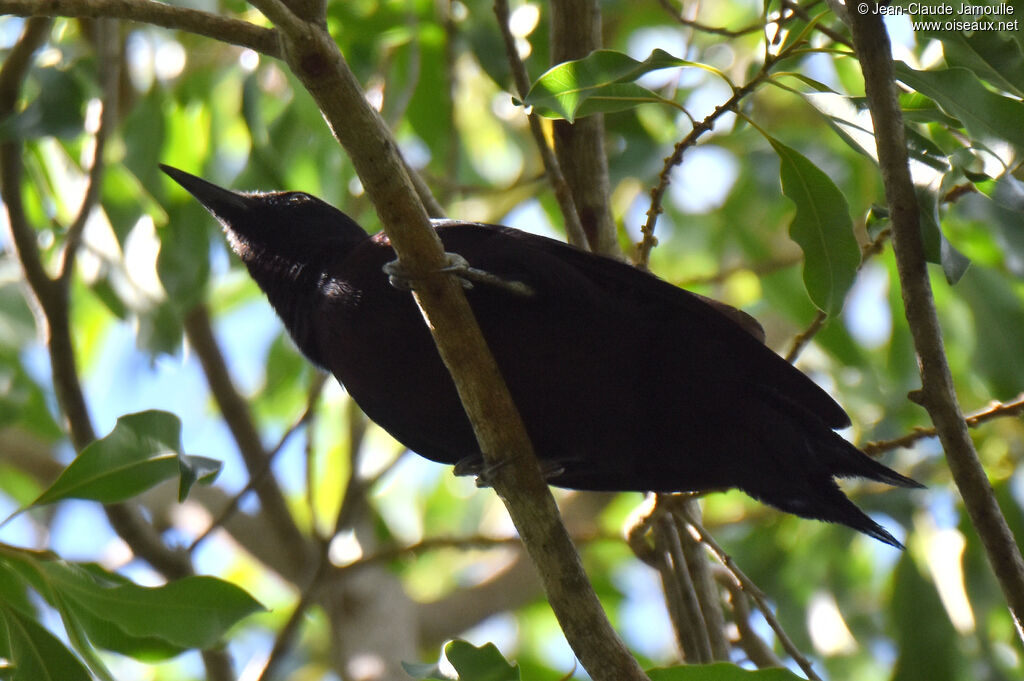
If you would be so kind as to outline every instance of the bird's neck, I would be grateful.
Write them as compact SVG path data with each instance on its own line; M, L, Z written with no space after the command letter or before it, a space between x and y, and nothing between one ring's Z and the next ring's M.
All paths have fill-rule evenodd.
M318 283L322 276L322 268L319 264L291 261L279 256L268 257L246 262L252 277L260 286L296 344L306 357L319 367L324 364L316 345L313 327L314 310L319 299Z

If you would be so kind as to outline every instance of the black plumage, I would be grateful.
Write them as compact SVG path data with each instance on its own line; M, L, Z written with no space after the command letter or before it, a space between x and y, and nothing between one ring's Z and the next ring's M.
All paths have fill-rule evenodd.
M509 227L450 221L434 221L444 247L490 277L469 275L468 299L553 486L588 490L693 491L738 488L756 499L800 516L842 523L896 547L896 539L856 507L837 486L835 477L862 477L907 488L920 485L873 460L833 431L849 425L847 414L826 392L764 345L760 326L743 312L676 287L628 265ZM231 243L307 358L333 373L368 416L414 452L447 465L480 458L473 432L412 295L391 285L382 268L397 257L383 232L370 236L349 217L315 197L300 192L240 193L224 189L174 168L160 167L219 219Z

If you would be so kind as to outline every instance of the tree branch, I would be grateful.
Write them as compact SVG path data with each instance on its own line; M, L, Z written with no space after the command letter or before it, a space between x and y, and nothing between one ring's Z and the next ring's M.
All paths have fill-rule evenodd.
M711 26L683 16L683 5L679 8L673 7L669 0L657 0L663 9L676 21L681 25L701 32L733 38L764 30L766 25L762 20L738 29Z
M119 25L114 19L101 19L96 22L97 31L98 67L100 85L103 95L101 101L102 110L98 128L94 136L93 147L93 156L89 170L87 189L77 215L67 231L61 255L61 263L58 278L60 287L65 288L69 286L75 260L87 222L100 198L105 167L104 154L108 137L116 123L119 104L120 55L122 42L119 33Z
M97 18L110 17L146 23L170 29L186 31L254 50L272 57L281 58L277 31L257 26L247 22L203 11L147 0L0 0L0 13L20 16Z
M237 391L227 369L225 360L214 335L208 312L203 305L197 305L183 319L186 336L200 361L212 394L230 430L244 461L263 512L289 557L297 568L307 564L312 547L296 526L280 488L273 476L264 475L269 455L264 447L246 402ZM301 569L296 569L296 574L303 574Z
M568 242L580 248L586 248L588 241L572 192L556 156L548 145L539 115L534 112L527 114L530 131L541 157L543 165L562 214ZM530 88L529 77L524 64L519 56L515 41L509 27L509 9L507 0L495 0L494 9L500 31L502 35L516 88L521 98L525 98Z
M604 118L602 114L595 114L570 122L561 119L553 122L555 151L569 187L579 220L586 235L589 251L622 258L610 205L610 181L605 147ZM550 4L551 12L551 60L556 64L584 57L603 46L600 0L552 0Z
M667 605L679 645L685 660L692 664L705 664L713 661L708 629L683 552L679 536L670 515L660 512L651 524L658 559L657 568L661 576Z
M758 668L780 667L784 666L782 661L777 657L771 647L766 644L754 630L750 622L751 613L748 598L734 576L723 566L716 571L715 577L729 592L733 613L733 619L739 634L738 644Z
M740 88L735 89L731 97L700 122L695 122L690 132L678 142L669 156L665 158L658 183L651 191L651 204L647 212L647 219L641 230L643 237L639 244L636 261L637 267L646 270L648 267L650 252L658 242L654 234L658 216L663 212L662 203L665 193L671 181L671 172L674 167L680 164L686 151L697 143L700 137L712 130L715 123L721 116L730 111L735 112L740 101L755 90L769 75L771 68L779 57L769 57L754 78Z
M998 418L1024 415L1024 392L1009 402L992 402L985 408L966 416L964 420L968 427L975 428L990 420ZM861 447L862 451L870 456L875 456L887 451L903 447L911 448L917 441L937 436L937 429L933 427L917 427L911 432L900 437L888 440L867 443Z
M816 673L810 661L806 658L789 637L771 610L765 596L757 586L738 566L696 519L689 517L677 507L673 509L673 513L681 513L681 519L692 527L698 534L702 542L706 544L737 581L743 591L755 601L769 625L775 633L784 649L800 667L811 681L822 681L821 677Z
M431 229L426 212L418 200L395 141L378 113L367 104L361 87L328 33L321 26L291 22L280 27L288 64L315 99L336 138L347 151L401 261L417 285L415 295L475 431L486 464L496 471L491 484L503 501L545 583L549 601L568 640L584 667L596 679L646 679L642 671L611 627L588 580L542 476L520 418L459 285L452 277L439 273L445 262L438 235Z
M902 116L894 85L890 42L881 15L872 11L863 13L851 9L848 13L857 54L863 71L867 99L873 122L880 168L891 215L895 254L907 319L919 360L922 383L918 401L928 412L943 446L949 466L971 520L981 539L1006 599L1020 638L1024 642L1024 557L1000 509L991 486L971 441L959 406L946 356L926 263L916 198L909 169Z
M728 661L730 657L729 643L725 634L725 622L719 592L712 571L707 550L694 537L689 531L688 525L673 514L673 530L679 540L694 587L695 593L704 619L711 652L712 661ZM688 516L700 518L700 507L696 499L691 498L680 502Z
M72 445L78 453L97 438L78 374L70 325L69 304L70 274L80 232L84 227L86 213L90 210L101 180L103 143L116 108L116 100L103 101L104 117L96 141L96 155L90 180L97 188L88 191L78 218L69 232L70 242L65 245L64 259L58 279L51 278L46 271L36 243L36 233L28 221L21 199L23 166L21 141L10 139L0 144L0 195L7 210L12 242L34 299L37 323L44 336L50 359L52 378L59 406L67 422ZM168 548L153 527L137 510L126 504L107 504L104 509L111 526L134 552L171 580L195 573L187 553ZM34 17L28 21L21 37L12 49L0 70L0 121L13 114L21 86L31 64L32 54L47 40L52 22L49 18ZM231 678L230 660L223 651L204 651L204 658L211 680L224 681ZM107 71L103 89L111 98L116 90L116 76ZM118 42L107 35L108 40L116 46Z

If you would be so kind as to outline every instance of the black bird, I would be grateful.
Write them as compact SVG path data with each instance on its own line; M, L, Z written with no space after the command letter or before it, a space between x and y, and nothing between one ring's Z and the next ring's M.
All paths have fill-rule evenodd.
M743 312L676 287L624 263L508 227L442 220L433 223L447 251L472 266L463 270L467 298L519 410L550 485L585 490L674 492L738 488L756 499L798 516L841 523L898 548L900 542L847 499L834 480L838 477L862 477L904 487L921 486L873 460L833 431L851 424L845 412L826 392L764 345L760 325ZM315 197L300 192L238 193L163 164L160 168L201 202L223 226L229 241L282 320L298 347L313 363L332 372L368 416L410 449L434 461L477 471L482 457L452 382L411 295L388 282L396 256L384 232L370 236L348 216Z

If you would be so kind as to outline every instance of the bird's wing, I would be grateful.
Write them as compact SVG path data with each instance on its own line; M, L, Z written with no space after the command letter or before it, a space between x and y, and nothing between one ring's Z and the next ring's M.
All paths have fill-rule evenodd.
M559 286L559 295L572 297L583 285L596 287L609 302L608 311L641 310L663 333L667 351L675 337L699 335L701 343L708 343L708 357L723 357L741 367L744 372L742 379L749 382L766 396L782 395L791 408L801 409L831 428L842 428L850 424L847 414L825 391L763 344L763 331L754 319L740 310L677 287L625 263L577 249L562 242L507 227L453 222L438 222L439 231L446 244L457 244L472 266L535 287L541 296L546 287ZM552 258L569 267L558 269Z

